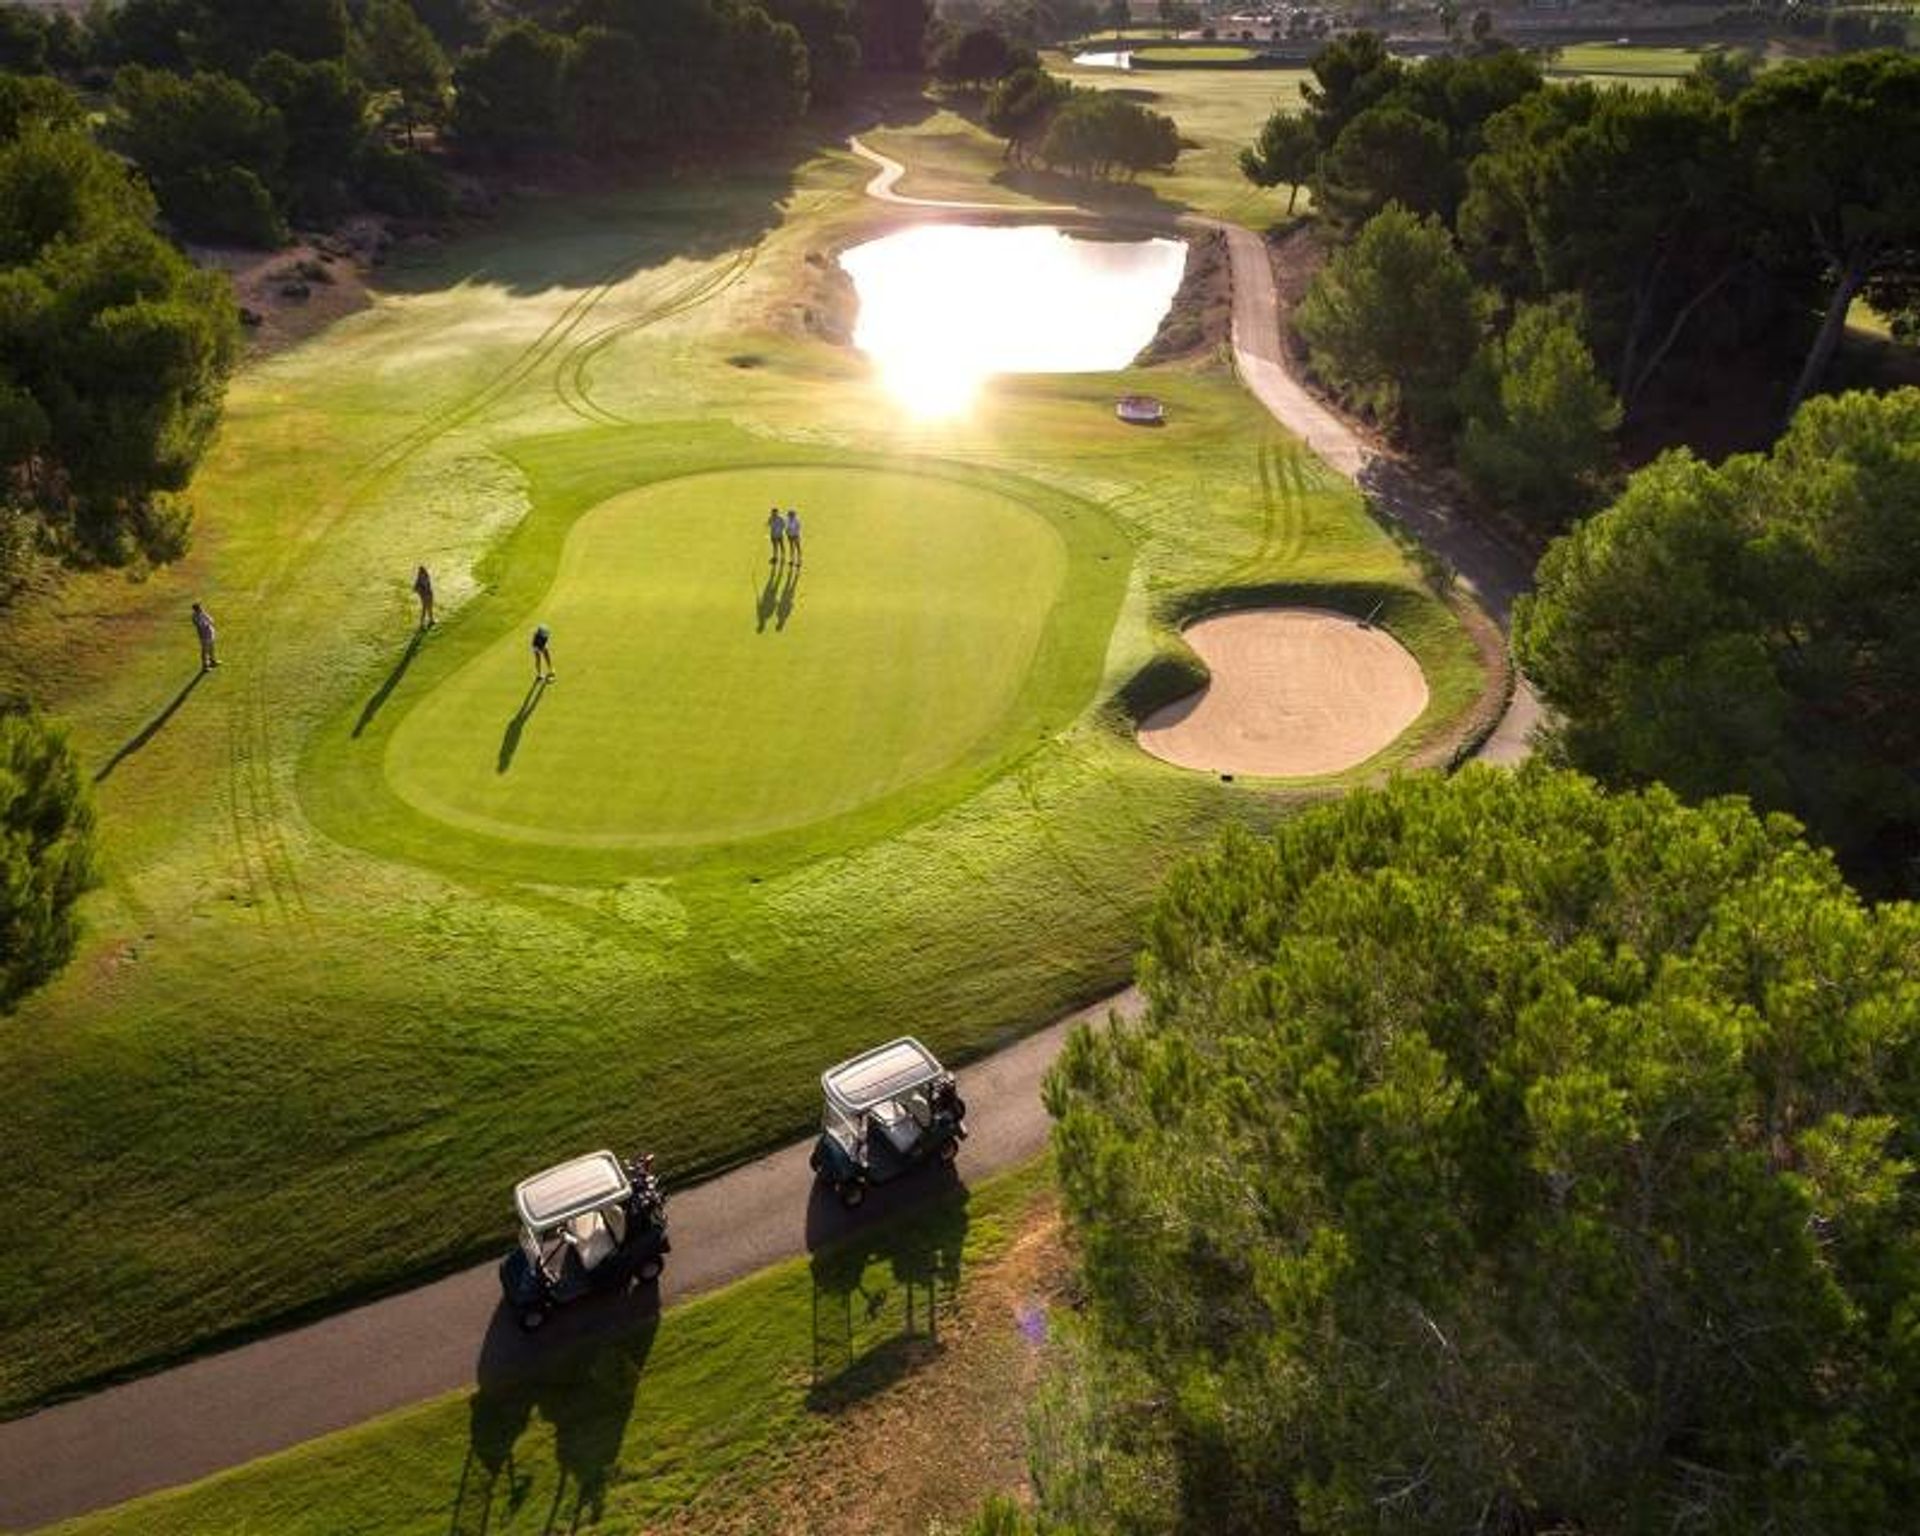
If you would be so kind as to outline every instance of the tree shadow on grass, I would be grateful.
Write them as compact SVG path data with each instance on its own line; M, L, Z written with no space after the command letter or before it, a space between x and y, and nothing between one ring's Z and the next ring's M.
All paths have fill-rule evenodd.
M496 772L503 775L508 771L519 748L523 734L546 691L544 680L535 679L518 709L505 728L497 757Z
M144 726L115 752L94 774L93 783L97 785L105 781L124 760L138 752L154 738L185 703L206 676L206 669L197 670L172 699Z
M416 630L391 671L365 705L351 733L354 738L360 737L395 690L418 653L425 638L426 630Z
M475 1392L469 1402L469 1443L453 1502L450 1536L478 1536L519 1516L544 1468L536 1460L519 1455L521 1441L537 1412L553 1432L553 1492L540 1522L522 1527L548 1533L577 1530L598 1520L636 1402L641 1376L659 1327L658 1291L649 1287L631 1297L609 1295L574 1304L534 1336L521 1332L509 1308L497 1309L481 1347Z
M856 1211L846 1211L830 1188L816 1183L806 1219L813 1290L813 1363L808 1405L819 1412L836 1412L904 1377L939 1350L941 1318L950 1312L958 1290L963 1248L969 1222L969 1192L950 1166L943 1165L875 1189ZM929 1196L927 1180L940 1186Z

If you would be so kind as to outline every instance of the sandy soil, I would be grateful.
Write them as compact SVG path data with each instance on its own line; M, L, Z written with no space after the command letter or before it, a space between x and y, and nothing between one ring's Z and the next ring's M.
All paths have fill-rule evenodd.
M1270 777L1305 777L1337 772L1358 765L1389 744L1425 711L1429 692L1417 662L1392 636L1344 614L1320 609L1248 609L1203 619L1185 631L1184 638L1211 670L1213 680L1199 693L1156 711L1139 727L1139 743L1154 756L1190 769Z

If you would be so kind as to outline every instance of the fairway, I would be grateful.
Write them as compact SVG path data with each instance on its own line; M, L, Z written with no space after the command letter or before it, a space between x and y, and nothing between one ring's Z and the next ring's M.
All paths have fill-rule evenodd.
M892 472L804 466L692 475L619 496L582 515L568 536L556 579L535 613L433 691L394 732L385 769L399 796L427 814L494 837L607 847L730 839L792 828L852 810L993 750L1014 715L1069 571L1066 546L1045 519L1005 496L955 481ZM802 509L806 563L772 562L763 522L771 505ZM558 684L532 687L527 635L536 619L552 626ZM1096 682L1104 636L1093 634L1086 664L1075 668L1084 695Z

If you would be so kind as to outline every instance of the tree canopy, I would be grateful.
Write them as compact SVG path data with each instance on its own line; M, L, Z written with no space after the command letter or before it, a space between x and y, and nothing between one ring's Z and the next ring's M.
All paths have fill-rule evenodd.
M0 206L10 211L0 230L0 469L65 553L117 561L139 552L162 558L177 552L183 526L156 494L184 487L213 430L239 343L232 293L223 275L198 270L153 231L153 199L120 162L88 137L73 99L55 84L0 76Z
M49 978L70 959L78 936L75 902L94 882L93 807L75 758L62 735L35 713L14 709L0 713L0 1011L11 1010L23 996Z
M1621 794L1537 767L1395 782L1303 815L1264 840L1242 832L1172 874L1156 906L1140 971L1146 1017L1075 1032L1047 1087L1060 1185L1080 1253L1084 1313L1036 1416L1035 1477L1043 1512L1076 1529L1225 1536L1358 1531L1899 1531L1920 1491L1910 1435L1920 1391L1920 1229L1914 1173L1920 1117L1920 910L1865 906L1791 824L1727 799L1689 809L1663 789Z
M1544 532L1557 532L1575 517L1591 509L1613 457L1611 439L1621 417L1619 403L1598 373L1581 334L1576 303L1562 301L1521 307L1505 333L1487 342L1462 381L1460 404L1464 420L1456 455L1461 471L1478 496Z
M1289 186L1287 213L1293 214L1299 191L1312 178L1320 156L1319 140L1311 122L1301 114L1280 108L1269 116L1252 147L1241 150L1238 163L1244 177L1258 187Z
M1822 398L1807 402L1770 454L1736 456L1715 467L1676 450L1636 473L1617 502L1550 547L1539 568L1537 592L1518 606L1515 652L1556 719L1550 742L1566 760L1615 784L1664 781L1689 798L1736 791L1800 817L1860 877L1877 886L1914 885L1920 872L1920 490L1920 389Z
M1423 219L1394 203L1368 221L1353 244L1336 251L1314 281L1298 310L1296 325L1308 345L1315 372L1333 389L1373 415L1391 431L1430 436L1451 429L1457 383L1479 343L1479 308L1469 275L1444 224L1432 217Z

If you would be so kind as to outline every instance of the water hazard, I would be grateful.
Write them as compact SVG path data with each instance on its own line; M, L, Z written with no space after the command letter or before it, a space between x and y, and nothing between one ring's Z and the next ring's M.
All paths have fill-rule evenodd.
M913 414L929 418L963 412L984 380L994 374L1100 372L1122 369L1150 343L1182 279L1186 253L1184 242L1165 238L1119 241L1078 238L1052 226L996 227L928 223L851 248L840 256L860 301L852 342L872 358L891 393Z

